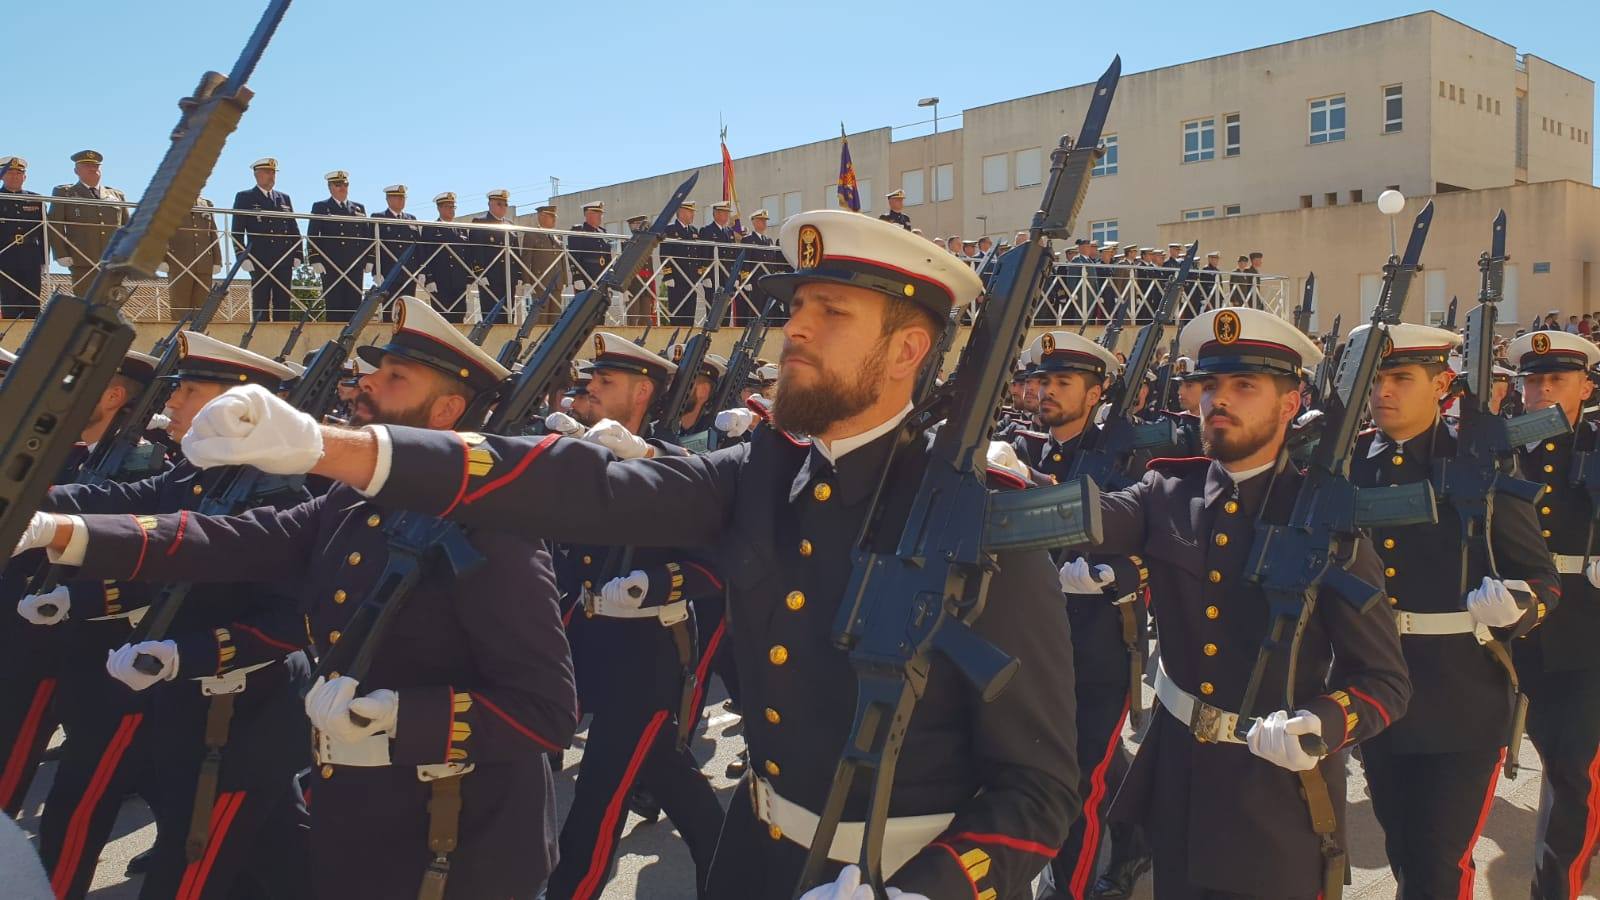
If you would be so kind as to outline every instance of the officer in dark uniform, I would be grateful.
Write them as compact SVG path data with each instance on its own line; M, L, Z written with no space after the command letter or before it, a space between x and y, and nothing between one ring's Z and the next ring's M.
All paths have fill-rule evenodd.
M321 279L323 298L328 321L347 321L360 304L364 276L372 267L373 228L364 219L367 214L363 204L349 200L349 177L347 171L335 170L325 176L331 197L313 203L311 212L314 216L339 218L313 218L307 225L310 264Z
M776 246L773 238L767 231L770 218L770 212L764 208L755 211L750 217L751 230L745 233L739 242L747 248L747 282L753 281L755 277L787 271L788 267L781 250ZM760 312L758 306L765 301L753 290L741 290L733 310L731 324L738 324ZM770 321L779 324L783 321L781 312L775 310Z
M629 324L657 325L657 304L658 294L651 260L647 258L638 270L627 275L623 285L624 302L627 310L625 321ZM636 215L628 218L626 224L630 235L636 235L646 230L651 219L645 215Z
M712 204L712 221L700 229L700 240L720 244L738 244L741 237L731 227L733 204L728 200ZM707 297L720 287L737 252L730 247L701 247L707 267L704 278Z
M372 218L387 220L378 226L379 250L379 266L375 277L381 281L396 264L400 256L420 241L421 233L416 216L405 211L407 189L404 184L395 184L384 188L386 208L372 214ZM407 265L405 273L396 284L392 296L405 296L413 293L412 276L422 269L422 260L418 259L419 249Z
M767 233L767 228L770 218L770 213L763 207L754 212L750 217L751 229L741 238L740 242L745 244L762 247L773 247L773 240ZM781 253L776 253L777 259L781 261Z
M0 318L34 318L39 311L43 268L45 264L45 238L43 202L38 194L23 189L27 171L27 161L19 156L0 158Z
M52 227L47 236L52 255L58 263L69 269L73 293L79 294L87 288L115 230L127 222L127 209L122 206L60 202L51 203L48 218ZM75 183L59 185L52 190L52 197L127 202L121 190L101 184L101 166L105 157L99 151L85 150L71 155L78 179Z
M1561 578L1561 603L1533 633L1515 643L1515 663L1529 702L1527 733L1541 757L1545 781L1536 834L1533 897L1542 900L1577 897L1585 891L1595 849L1600 843L1600 805L1593 799L1600 791L1600 653L1600 564L1590 558L1596 552L1594 484L1578 466L1577 454L1600 449L1600 434L1594 422L1581 419L1581 411L1594 389L1587 372L1600 362L1600 349L1581 336L1560 331L1534 331L1513 339L1506 352L1521 376L1521 398L1529 413L1559 404L1574 432L1519 450L1520 470L1527 478L1547 484L1546 494L1536 501L1542 533Z
M1283 653L1267 669L1248 742L1233 736L1237 709L1268 624L1266 598L1242 577L1258 519L1282 522L1292 506L1303 477L1282 454L1286 428L1299 407L1299 372L1320 357L1317 346L1287 322L1260 310L1228 309L1202 314L1183 328L1179 345L1204 379L1205 439L1212 458L1154 461L1144 480L1131 489L1101 494L1104 539L1096 552L1139 555L1148 569L1152 608L1161 637L1155 688L1160 705L1113 805L1112 819L1142 821L1153 849L1155 898L1314 898L1320 894L1328 874L1302 791L1317 791L1319 801L1337 812L1344 800L1344 749L1380 732L1405 713L1411 690L1393 620L1385 608L1361 612L1334 597L1318 604L1301 640L1290 709ZM1382 585L1381 563L1369 540L1362 538L1346 568L1368 584ZM1070 565L1061 571L1064 590L1103 589L1106 578ZM1301 749L1299 734L1319 733L1332 752L1320 760Z
M1388 604L1394 611L1414 689L1410 713L1361 747L1375 814L1384 830L1388 860L1406 900L1471 895L1474 871L1473 846L1481 832L1507 750L1513 707L1510 643L1534 628L1559 599L1560 587L1532 505L1503 494L1493 499L1490 541L1494 565L1476 549L1468 555L1464 582L1457 583L1453 562L1464 554L1460 516L1447 503L1439 506L1437 523L1375 529L1371 535L1384 562ZM1438 401L1453 380L1447 357L1462 339L1448 330L1402 323L1387 328L1393 350L1384 356L1372 389L1371 406L1377 428L1360 436L1350 476L1359 487L1409 483L1430 478L1434 460L1456 455L1454 428L1439 418Z
M513 224L509 217L509 190L497 189L487 193L488 209L485 215L473 219L470 224L484 226L499 226L472 228L470 238L473 248L472 266L478 290L479 313L487 318L504 297L508 302L513 285L513 276L522 247L520 233L511 229ZM505 321L503 307L496 320Z
M524 250L517 278L521 283L518 293L519 299L530 302L544 296L549 290L550 298L536 315L540 325L554 324L562 309L561 293L568 280L566 258L561 237L551 232L557 228L557 207L553 204L545 204L536 208L536 226L540 229L523 233Z
M471 265L474 258L470 230L460 225L449 224L455 222L456 196L454 192L443 192L433 197L438 214L438 224L422 225L421 236L427 255L424 265L425 278L435 306L448 321L458 323L464 319L466 291L474 276Z
M1223 289L1224 277L1217 264L1220 259L1220 252L1214 250L1208 252L1196 278L1190 306L1194 312L1210 307L1220 307L1226 303L1226 294Z
M407 596L362 682L344 676L318 683L293 710L303 741L307 715L315 727L318 764L311 786L313 890L269 896L414 897L436 854L448 859L447 898L533 897L552 865L553 789L543 753L565 748L577 724L570 658L557 617L549 554L541 544L482 531L468 538L484 563L458 578L441 566L430 567ZM376 584L389 552L383 522L395 513L342 486L296 507L227 518L164 515L138 524L128 517L87 516L82 574L94 577L292 582L302 602L283 601L323 654L348 660L359 648L338 645L352 611ZM364 379L354 423L406 421L448 428L483 390L493 390L508 373L421 301L404 297L394 336L384 347L363 348L363 356L378 359L379 371ZM464 436L473 442L471 472L510 472L515 461L492 455L477 436ZM433 836L448 836L451 848L430 849ZM370 725L356 726L350 712L366 716ZM166 550L142 555L145 542Z
M1078 759L1085 775L1079 791L1085 796L1083 811L1051 865L1055 891L1048 897L1087 900L1096 884L1096 872L1108 808L1128 770L1129 756L1120 739L1130 710L1130 690L1142 690L1142 684L1129 673L1143 671L1147 571L1138 556L1095 556L1086 563L1115 576L1108 588L1067 594L1065 600L1075 660ZM1050 477L1065 479L1073 467L1085 431L1091 428L1106 379L1118 370L1117 358L1093 341L1069 331L1053 331L1037 337L1026 352L1036 362L1041 388L1038 416L1048 432L1019 431L1013 445L1018 457L1029 467ZM1149 863L1138 826L1124 821L1109 830L1114 856L1121 859L1131 882Z
M663 267L662 280L666 288L667 302L665 322L672 325L693 325L696 310L696 290L705 267L705 248L680 241L700 241L700 232L693 224L697 205L692 201L685 201L676 213L676 220L668 225L659 251Z
M257 187L237 193L233 203L234 213L231 231L236 252L249 254L241 269L252 273L252 304L255 318L271 321L286 321L295 318L292 290L293 268L301 259L301 237L297 220L287 215L253 215L253 211L284 214L293 213L291 197L274 189L279 164L275 158L262 158L252 165Z
M575 274L573 286L575 291L581 291L592 286L611 262L611 244L605 237L586 237L574 235L568 238L568 249L578 270ZM598 235L606 234L602 224L604 216L604 204L597 201L583 205L583 221L570 227L572 231Z
M740 673L751 773L730 807L705 895L713 900L791 897L851 720L857 680L846 655L829 641L856 537L910 401L916 376L952 305L974 302L982 286L970 268L941 254L931 259L923 238L846 210L821 210L788 219L781 242L796 272L769 278L762 286L791 305L775 427L756 429L752 441L700 456L620 461L605 449L569 438L487 438L483 447L496 457L517 461L510 477L495 471L447 486L423 473L465 470L468 448L459 436L390 426L383 435L304 428L308 419L277 403L250 421L230 416L214 443L190 448L208 465L236 461L274 445L279 470L309 468L366 488L378 504L445 513L466 523L585 541L683 547L711 552L728 584L732 647ZM915 897L1021 896L1064 839L1078 808L1069 630L1050 562L1042 552L1002 553L988 589L1006 602L989 604L974 625L979 633L1022 663L1004 692L988 703L952 667L935 665L909 724L889 806L883 863L888 882ZM853 377L868 406L850 422L782 404L786 392L815 392L821 408L839 399L829 382ZM829 855L853 862L865 809L865 785L844 807L840 841ZM889 481L920 482L924 457L916 443L897 454ZM605 445L631 455L650 452L642 439L614 430ZM859 374L885 341L889 346L881 377L861 380ZM324 452L299 454L325 436ZM834 257L856 261L850 269L829 264Z
M879 216L878 219L898 225L908 230L912 229L910 217L903 212L905 194L903 190L897 189L885 195L889 206L889 211Z
M59 807L41 829L41 852L59 896L82 896L94 872L95 853L111 826L123 794L144 764L152 774L141 790L155 817L158 835L143 889L151 896L227 897L252 887L271 896L309 893L303 825L287 786L295 773L309 764L309 738L299 700L307 670L304 620L266 588L233 583L194 587L164 639L123 645L110 655L82 660L97 675L106 672L134 691L149 691L107 729L84 730L85 746L73 750L95 756L94 764L71 768L82 780L54 787ZM183 464L133 484L63 485L52 489L40 518L60 514L116 513L109 517L127 525L137 547L143 545L154 515L195 509L220 475ZM233 385L252 383L274 391L293 372L285 365L198 333L183 332L176 390L167 404L175 438L184 434L204 403ZM113 574L77 573L89 581L88 590L71 592L70 619L128 619L155 600L161 591L121 581L148 574L136 563ZM306 498L304 488L286 487L260 499L263 505L297 503ZM161 664L157 675L133 668L137 654L148 654ZM220 768L206 771L212 749L220 754ZM210 814L197 819L197 806Z

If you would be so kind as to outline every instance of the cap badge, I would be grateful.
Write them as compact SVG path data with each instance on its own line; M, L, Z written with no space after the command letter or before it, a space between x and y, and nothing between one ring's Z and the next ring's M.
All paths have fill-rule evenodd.
M684 344L678 344L673 346L672 355L672 360L675 364L681 362L684 354Z
M1542 355L1548 353L1551 346L1549 337L1545 334L1541 333L1535 333L1532 338L1532 348L1535 353Z
M1047 333L1041 336L1041 346L1044 353L1048 355L1054 352L1057 347L1052 334Z
M801 268L810 269L818 266L823 256L823 242L819 229L813 225L808 224L801 227L798 234L799 242L799 259Z
M602 335L597 334L595 337L595 350L597 358L605 353L605 341Z
M1238 314L1230 310L1224 310L1217 315L1213 323L1214 335L1218 342L1225 345L1233 343L1239 339L1241 331L1241 324Z

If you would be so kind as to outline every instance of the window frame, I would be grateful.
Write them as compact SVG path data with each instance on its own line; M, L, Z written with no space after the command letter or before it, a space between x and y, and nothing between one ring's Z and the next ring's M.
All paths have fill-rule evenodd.
M1397 84L1384 85L1381 90L1381 98L1383 105L1383 117L1381 134L1394 134L1403 132L1404 116L1404 99L1403 84ZM1390 107L1391 101L1398 102L1399 110L1397 115L1391 115Z
M1118 133L1102 135L1102 142L1105 146L1106 154L1095 161L1095 165L1091 169L1091 178L1114 176L1118 174L1120 165L1120 143Z
M1090 239L1096 242L1097 246L1102 245L1109 241L1119 241L1120 225L1118 218L1111 218L1089 222Z
M1236 158L1242 154L1242 114L1238 112L1224 114L1223 118L1224 146L1223 158Z
M1216 116L1210 115L1181 122L1181 138L1182 146L1181 163L1188 164L1216 160ZM1191 150L1189 146L1191 133L1195 138L1195 149ZM1204 145L1207 135L1211 139L1209 148Z
M985 195L1003 193L1009 189L1010 179L1009 151L983 156L980 161L981 186L981 193ZM998 180L994 182L999 186L991 187L991 163L999 163Z
M955 181L953 163L945 163L933 166L934 194L933 202L947 202L954 199L955 195L954 187ZM947 192L942 190L943 186L940 175L949 173L949 187Z
M1207 207L1188 209L1180 211L1180 220L1186 222L1203 221L1218 218L1216 207L1212 206Z
M1349 125L1348 118L1348 101L1345 93L1308 99L1307 103L1308 145L1312 146L1343 142L1347 137ZM1315 126L1316 117L1319 112L1324 116L1324 124L1320 132ZM1341 123L1337 129L1333 128L1332 121L1336 110L1340 115Z
M1042 147L1023 148L1015 152L1016 158L1013 164L1013 184L1018 189L1036 186L1042 183L1043 163ZM1024 162L1024 154L1032 154L1031 176L1033 180L1025 183L1023 182Z
M926 173L922 168L902 171L900 189L905 193L904 206L909 207L922 205L926 202ZM914 176L915 181L910 180Z

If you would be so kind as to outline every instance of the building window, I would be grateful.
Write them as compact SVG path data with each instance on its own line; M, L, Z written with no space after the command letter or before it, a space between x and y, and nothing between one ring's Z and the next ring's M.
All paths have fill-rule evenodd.
M1183 123L1183 163L1189 163L1215 159L1215 118L1209 118Z
M920 206L924 201L924 172L920 169L903 171L901 189L905 195L905 206Z
M1090 238L1098 245L1103 245L1110 241L1115 241L1119 239L1119 225L1117 219L1108 219L1090 223Z
M1309 102L1309 143L1314 144L1342 141L1345 137L1346 113L1345 96L1339 95L1331 97L1315 99Z
M1362 189L1354 189L1349 192L1349 199L1352 204L1358 204L1363 202L1364 197L1364 193Z
M1223 213L1224 217L1235 217L1242 214L1242 208L1240 204L1226 204L1223 209Z
M1446 83L1442 79L1439 83L1439 98L1446 98Z
M1115 175L1118 171L1119 145L1118 135L1105 135L1102 140L1105 152L1092 169L1091 176Z
M1007 160L1007 154L997 154L984 157L982 161L982 193L987 194L998 193L1007 190L1008 185Z
M1181 216L1183 221L1196 221L1206 219L1211 219L1216 217L1216 210L1212 207L1183 210Z
M860 211L864 213L872 212L873 208L874 196L872 182L870 179L858 179L858 191L860 198ZM837 197L836 189L833 196Z
M1237 113L1224 115L1225 131L1225 157L1237 157L1241 151L1241 116Z
M803 211L803 201L802 192L798 191L788 192L783 195L783 211L782 215L784 220Z
M1299 202L1300 208L1305 209L1313 208L1313 195L1300 195Z
M1402 131L1403 119L1403 94L1401 85L1390 85L1383 88L1384 112L1384 120L1383 133L1396 133Z
M1338 205L1338 192L1326 192L1324 196L1325 205L1330 207Z
M1041 148L1031 148L1017 151L1015 163L1015 170L1016 187L1020 188L1041 184Z
M780 195L763 195L761 199L759 208L763 208L767 210L772 217L779 217L777 221L781 222L782 210Z
M935 172L935 195L933 199L937 202L952 200L955 193L953 187L954 183L953 164L944 164L936 167Z
M1456 87L1451 83L1448 87L1448 99L1452 101L1456 99Z

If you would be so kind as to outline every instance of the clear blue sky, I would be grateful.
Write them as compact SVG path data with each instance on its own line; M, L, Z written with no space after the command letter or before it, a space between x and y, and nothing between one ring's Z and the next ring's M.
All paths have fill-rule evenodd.
M907 136L927 128L917 98L938 94L943 113L1093 80L1116 51L1128 73L1277 42L1419 11L1367 0L1330 4L1269 2L1104 4L947 2L650 2L539 3L504 0L296 0L251 83L258 98L227 146L206 193L221 206L252 182L247 165L261 155L280 158L279 184L303 211L326 194L322 173L338 167L352 172L352 198L381 208L381 187L399 181L411 186L411 211L430 218L434 193L455 189L465 210L480 208L485 190L508 186L523 207L546 199L552 174L570 191L716 161L719 115L727 124L735 157L831 137L842 119L852 130L909 125ZM265 0L85 0L45 3L17 1L7 10L3 57L8 99L0 152L30 159L29 188L43 193L72 177L69 154L88 147L106 153L105 180L136 198L164 150L178 100L206 69L228 70ZM1441 12L1591 79L1600 77L1593 48L1600 33L1589 2L1471 0L1437 7Z

